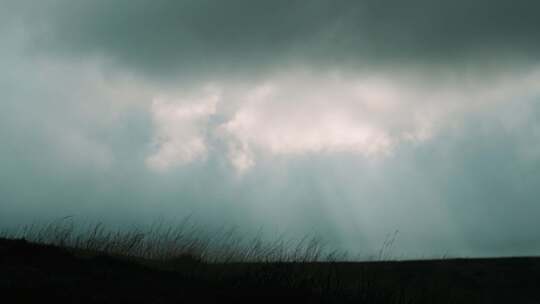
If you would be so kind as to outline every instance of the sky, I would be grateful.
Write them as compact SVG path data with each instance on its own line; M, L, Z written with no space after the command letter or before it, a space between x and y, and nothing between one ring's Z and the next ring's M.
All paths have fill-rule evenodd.
M540 255L540 66L540 2L531 0L410 0L307 1L113 0L0 0L0 222L9 227L73 216L81 221L100 221L114 225L133 225L162 219L174 221L190 215L200 226L231 225L246 233L263 230L268 237L283 234L289 236L320 235L330 246L370 256L379 250L388 236L399 230L392 254L397 257Z

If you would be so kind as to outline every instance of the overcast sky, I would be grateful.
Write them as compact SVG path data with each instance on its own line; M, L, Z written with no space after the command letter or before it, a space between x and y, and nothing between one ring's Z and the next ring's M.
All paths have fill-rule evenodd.
M0 0L0 222L10 226L74 215L82 220L127 224L144 223L160 218L178 219L190 214L203 226L218 224L237 225L242 232L262 229L268 234L320 234L334 246L368 255L379 250L387 234L400 230L394 249L395 256L414 257L443 255L479 256L540 254L540 20L540 2L533 0L409 0L307 1L199 0Z

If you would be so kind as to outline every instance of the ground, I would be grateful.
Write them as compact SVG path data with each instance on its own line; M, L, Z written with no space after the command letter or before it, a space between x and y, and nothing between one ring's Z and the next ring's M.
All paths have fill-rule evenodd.
M212 303L234 302L269 303L292 300L302 303L514 303L540 303L540 258L453 259L414 261L339 263L244 263L210 264L186 257L165 261L153 261L119 256L113 257L94 252L83 252L71 249L16 240L0 239L0 281L1 297L10 300L3 303L43 303L47 300L53 303L181 303L185 302Z

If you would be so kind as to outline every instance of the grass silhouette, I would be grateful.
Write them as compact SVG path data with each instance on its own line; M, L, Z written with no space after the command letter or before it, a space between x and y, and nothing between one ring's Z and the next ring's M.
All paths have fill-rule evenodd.
M10 298L17 303L34 303L43 299L59 302L94 303L169 303L198 301L220 303L224 301L274 303L282 299L311 303L532 303L540 301L536 288L540 273L540 263L537 258L505 259L446 259L442 260L354 262L349 260L344 252L328 250L320 238L308 237L292 240L279 237L272 241L266 241L258 234L250 238L241 238L233 227L210 232L199 228L187 218L174 227L159 221L145 229L136 228L112 230L101 224L78 227L69 216L44 225L31 225L2 233L0 240L0 286L6 299ZM397 231L388 237L379 253L381 259L387 257L397 235Z

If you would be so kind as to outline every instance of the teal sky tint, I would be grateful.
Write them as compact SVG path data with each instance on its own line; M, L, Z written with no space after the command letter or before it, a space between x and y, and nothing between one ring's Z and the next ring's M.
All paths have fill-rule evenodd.
M201 226L234 225L244 232L263 230L269 235L284 233L292 237L318 233L333 246L369 255L379 250L387 234L400 231L394 250L396 256L413 257L449 254L469 256L530 255L540 254L540 203L540 51L538 1L319 1L178 1L160 0L70 1L64 0L22 1L0 0L0 222L4 228L73 215L83 221L101 221L114 225L142 224L161 218L180 219L190 214Z

